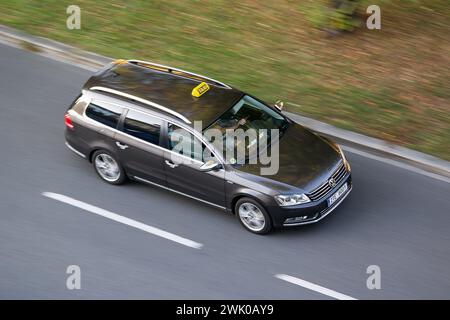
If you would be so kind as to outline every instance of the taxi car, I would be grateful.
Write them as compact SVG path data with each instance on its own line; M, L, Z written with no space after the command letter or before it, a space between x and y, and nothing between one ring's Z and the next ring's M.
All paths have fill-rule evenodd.
M65 135L67 147L80 156L90 161L99 177L107 183L118 185L129 179L166 189L227 211L235 215L248 231L259 234L269 233L274 227L295 226L318 222L328 215L345 199L352 189L351 171L350 166L341 148L335 143L290 120L276 107L268 105L256 97L213 79L187 71L150 62L137 60L116 60L95 73L84 85L79 95L65 114L66 131ZM279 133L269 139L268 150L276 147L279 164L278 169L270 175L262 174L263 163L259 162L229 160L225 155L226 148L219 148L203 133L211 128L223 132L230 128L238 129L270 129ZM181 138L198 147L178 152L174 138ZM250 156L258 158L260 149ZM200 155L194 150L203 150ZM205 149L210 156L205 157Z

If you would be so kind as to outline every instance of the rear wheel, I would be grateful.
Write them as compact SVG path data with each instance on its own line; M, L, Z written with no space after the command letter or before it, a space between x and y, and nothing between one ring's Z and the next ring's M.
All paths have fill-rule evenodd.
M116 185L122 184L126 180L126 176L124 171L118 160L114 159L116 158L108 152L103 150L99 150L94 153L92 158L92 162L94 166L95 170L101 179L108 183Z
M253 233L260 234L266 234L272 230L272 222L269 216L263 206L256 201L250 198L242 198L237 201L235 208L235 212L241 223L247 230Z

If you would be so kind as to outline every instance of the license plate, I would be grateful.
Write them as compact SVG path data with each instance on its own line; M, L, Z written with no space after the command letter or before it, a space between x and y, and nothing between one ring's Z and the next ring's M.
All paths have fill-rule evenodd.
M328 206L330 206L338 199L348 190L348 186L346 182L345 184L340 187L337 192L334 193L328 200Z

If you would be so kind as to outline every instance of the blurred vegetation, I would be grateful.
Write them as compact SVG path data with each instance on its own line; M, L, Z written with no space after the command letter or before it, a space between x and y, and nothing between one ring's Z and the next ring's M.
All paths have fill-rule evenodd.
M271 103L279 99L283 99L288 110L325 121L340 127L383 139L450 160L450 8L448 0L399 0L359 1L355 14L348 11L335 12L330 0L279 0L275 1L231 0L104 1L70 0L9 0L0 2L0 23L112 57L145 59L186 69L213 77L256 95ZM367 4L378 4L381 8L382 30L367 30L365 26ZM66 25L66 7L75 3L81 7L81 30L67 30ZM330 24L338 29L353 30L330 38L324 27Z
M352 31L356 28L362 25L362 19L357 15L361 14L360 10L362 6L361 4L362 0L330 0L328 4L320 1L318 1L313 4L307 17L312 22L315 27L320 28L327 32L331 35L335 35L343 31Z

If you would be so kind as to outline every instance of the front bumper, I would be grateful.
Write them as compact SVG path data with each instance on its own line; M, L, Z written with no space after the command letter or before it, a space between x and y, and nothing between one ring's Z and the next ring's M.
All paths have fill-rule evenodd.
M351 175L349 172L346 177L324 197L317 201L313 201L309 203L295 206L288 207L274 206L267 208L272 218L273 223L275 227L288 226L296 226L315 223L323 219L339 206L352 190L352 182ZM338 189L346 183L348 184L348 190L343 194L330 206L328 206L328 200ZM286 219L301 218L301 220L290 221Z

